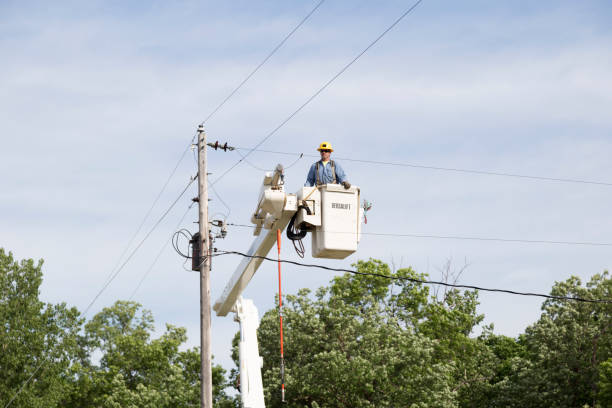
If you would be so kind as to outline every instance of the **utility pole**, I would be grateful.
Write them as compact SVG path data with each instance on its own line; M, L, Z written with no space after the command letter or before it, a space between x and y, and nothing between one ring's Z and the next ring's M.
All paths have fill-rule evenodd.
M199 208L199 227L200 241L201 245L200 250L201 257L200 264L200 301L201 357L201 408L212 408L212 377L211 354L211 314L210 291L210 243L208 211L207 171L206 170L207 151L206 136L203 125L198 126L198 182L199 192L198 196Z

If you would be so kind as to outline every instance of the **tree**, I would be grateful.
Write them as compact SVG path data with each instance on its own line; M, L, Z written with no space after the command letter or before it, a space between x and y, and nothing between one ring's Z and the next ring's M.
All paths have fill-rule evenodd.
M600 365L600 369L598 398L598 402L601 407L607 407L612 406L612 359L609 359Z
M156 407L192 407L199 406L200 356L198 348L180 352L179 348L187 339L185 329L166 324L166 331L157 339L151 339L154 321L151 313L134 302L118 301L111 307L105 308L86 323L83 341L86 358L82 361L75 391L68 406L79 407L83 406L117 408L129 407L133 408ZM217 407L233 407L233 400L225 394L226 381L224 376L225 372L220 366L213 366L213 382L214 402ZM90 358L95 355L101 355L99 363L95 365Z
M510 372L505 379L496 384L497 406L520 407L533 407L552 406L556 407L609 406L610 374L609 361L612 357L612 305L604 303L590 303L552 299L547 299L542 306L543 312L538 322L528 327L519 340L525 349L525 355L514 357L511 361L512 366ZM585 287L579 278L572 277L553 286L551 294L558 296L580 297L587 299L612 299L612 281L606 273L594 275Z
M31 258L20 262L15 261L11 253L7 253L0 247L0 320L3 326L0 332L0 401L9 402L23 385L24 387L11 404L15 407L56 407L71 387L70 376L70 368L78 357L78 333L83 320L75 308L69 308L63 303L55 305L43 303L39 298L39 291L42 280L42 261L35 263Z
M489 368L489 360L494 361L483 340L468 337L474 328L483 318L475 313L477 300L475 292L448 291L441 301L430 297L428 287L413 281L425 278L408 268L391 273L387 265L377 260L358 261L355 266L358 272L380 274L400 279L348 274L334 278L330 286L318 289L313 300L309 290L303 289L296 295L288 295L284 301L285 348L287 397L290 406L361 407L459 407L462 401L476 399L464 390L475 389L474 383L487 384L493 373ZM263 316L258 334L261 353L264 359L263 373L267 406L280 407L280 392L278 310L270 310Z
M0 331L0 400L2 406L16 396L10 407L26 408L59 407L73 408L92 407L98 408L191 407L199 406L200 369L200 354L198 349L178 350L187 341L185 329L167 325L166 330L159 338L153 339L153 315L135 302L119 301L97 314L86 324L76 308L69 308L64 304L45 304L39 300L39 289L42 282L42 260L35 264L32 259L16 262L11 255L0 248L0 321L4 325ZM213 366L213 397L215 406L219 408L236 407L235 401L225 394L226 383L225 372L220 366Z

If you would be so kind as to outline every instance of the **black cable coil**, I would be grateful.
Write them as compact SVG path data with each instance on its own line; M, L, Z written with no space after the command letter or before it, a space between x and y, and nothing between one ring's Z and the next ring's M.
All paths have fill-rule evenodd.
M304 258L305 249L303 244L302 239L306 237L308 230L299 226L295 226L295 221L301 209L305 209L308 215L312 215L310 208L306 205L298 205L298 210L292 217L287 228L287 238L291 240L298 255L302 258Z

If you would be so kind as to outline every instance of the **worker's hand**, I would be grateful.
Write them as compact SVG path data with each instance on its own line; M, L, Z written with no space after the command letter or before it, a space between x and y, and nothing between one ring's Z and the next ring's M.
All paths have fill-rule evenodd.
M341 183L342 185L345 189L349 189L351 186L351 185L348 181L344 181Z

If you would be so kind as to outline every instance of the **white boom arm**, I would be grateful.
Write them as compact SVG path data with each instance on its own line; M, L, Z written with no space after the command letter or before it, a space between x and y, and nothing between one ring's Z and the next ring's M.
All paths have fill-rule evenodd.
M225 316L229 313L263 261L261 258L249 258L242 259L224 290L221 296L215 303L213 307L218 316ZM266 256L276 241L276 229L284 230L289 222L292 214L285 215L273 224L273 229L263 231L255 240L246 254L250 256Z
M263 366L263 360L259 354L258 350L257 331L259 324L258 312L252 300L246 299L239 297L235 305L234 311L236 315L234 319L240 323L240 341L239 345L240 367L240 388L242 404L243 408L265 408L263 384L261 374L261 369Z
M266 256L276 241L276 229L284 230L297 210L297 196L293 194L286 194L283 185L283 167L279 164L273 173L266 173L257 206L251 220L256 226L254 233L257 237L247 252L248 256ZM264 259L251 257L243 259L236 269L221 296L215 303L213 307L218 316L227 316L261 264Z

